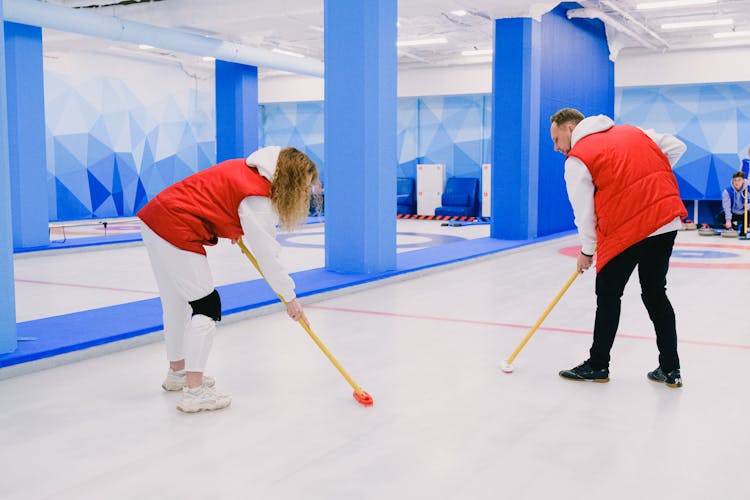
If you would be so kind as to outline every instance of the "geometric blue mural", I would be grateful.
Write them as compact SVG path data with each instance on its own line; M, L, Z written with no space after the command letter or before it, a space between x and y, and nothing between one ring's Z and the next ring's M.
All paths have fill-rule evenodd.
M215 126L213 92L201 92L194 88L173 89L165 95L146 102L134 93L123 80L110 77L96 77L74 84L66 76L47 71L45 75L45 109L50 220L54 221L134 215L147 201L168 185L215 163Z
M314 102L259 104L259 121L260 135L259 142L262 147L272 145L284 147L294 147L308 155L318 168L323 182L325 185L323 146L324 124L323 101Z
M489 115L487 108L491 100L486 95L462 95L460 96L438 96L422 97L418 98L419 110L418 115L419 163L434 163L445 164L448 177L468 177L481 178L481 163L489 163L487 152L491 134L491 125L485 121Z
M397 134L398 176L415 178L417 163L445 163L448 177L454 176L481 178L481 163L490 163L490 99L484 94L478 95L411 97L399 98L397 102ZM298 103L266 103L260 105L261 145L291 145L306 152L316 162L325 183L325 170L323 154L323 102L302 102Z
M398 160L397 177L406 177L416 179L416 166L418 162L419 127L418 98L414 97L408 98L399 98L397 102L397 154Z
M616 121L675 135L687 145L687 151L674 168L683 200L721 200L721 190L729 184L733 173L738 170L750 143L750 83L719 83L714 84L660 86L656 87L632 87L616 89Z

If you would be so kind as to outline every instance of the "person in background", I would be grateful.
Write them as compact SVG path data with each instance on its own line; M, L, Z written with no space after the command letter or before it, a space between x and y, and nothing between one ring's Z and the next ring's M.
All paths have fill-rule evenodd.
M235 242L240 238L255 257L265 279L273 290L285 300L287 313L293 320L306 319L303 310L295 295L295 285L279 260L280 245L275 238L277 222L284 229L294 229L308 216L311 188L319 184L317 167L308 156L294 148L271 146L255 151L247 158L228 160L194 174L166 188L143 207L137 214L142 222L142 237L147 249L161 298L169 370L162 386L167 391L183 391L177 409L186 412L223 409L230 404L232 398L214 389L215 381L204 373L217 322L221 320L221 304L219 294L215 289L204 247L217 244L219 238L227 238Z
M640 129L629 125L615 125L611 119L603 115L585 118L578 110L566 108L558 111L551 118L550 132L555 150L565 154L565 181L582 247L577 260L577 268L580 273L590 268L596 251L596 290L597 303L592 346L587 360L572 369L560 371L560 376L567 379L609 382L610 353L619 323L622 293L633 271L637 268L642 292L641 297L655 328L659 359L658 367L646 375L649 379L674 387L682 387L674 311L666 293L666 277L675 237L687 212L680 198L678 187L672 168L686 150L686 145L673 136Z
M723 226L727 229L735 229L740 231L740 236L745 236L746 230L744 220L747 200L745 188L748 186L748 181L742 171L737 171L732 175L731 185L725 188L722 192L722 200L723 214L725 221Z

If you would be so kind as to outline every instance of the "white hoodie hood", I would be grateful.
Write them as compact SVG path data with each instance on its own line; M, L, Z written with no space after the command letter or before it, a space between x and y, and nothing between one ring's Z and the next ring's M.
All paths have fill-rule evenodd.
M270 146L259 149L246 158L246 165L256 167L261 175L270 181L272 180L276 169L278 159L281 149L279 146Z
M613 120L604 115L597 115L588 117L581 121L575 128L572 134L571 141L571 148L582 138L589 135L605 131L611 128L614 124Z

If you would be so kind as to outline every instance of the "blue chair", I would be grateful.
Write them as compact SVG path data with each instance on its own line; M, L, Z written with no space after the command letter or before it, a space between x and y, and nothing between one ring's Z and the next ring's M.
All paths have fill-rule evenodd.
M451 216L468 217L477 215L477 205L479 189L479 181L475 178L466 178L452 177L447 180L444 192L441 198L442 203L441 207L436 208L435 213L436 216Z
M415 183L413 178L397 177L397 214L416 214L416 202Z

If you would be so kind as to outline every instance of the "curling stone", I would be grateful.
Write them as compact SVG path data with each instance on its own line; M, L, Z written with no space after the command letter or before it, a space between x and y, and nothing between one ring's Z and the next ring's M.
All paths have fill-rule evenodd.
M706 225L698 229L698 234L701 236L718 236L720 233L712 228Z
M697 225L694 221L687 219L682 222L682 230L694 230L699 229Z
M721 237L726 238L738 238L738 231L734 230L723 230L725 231L721 231Z

